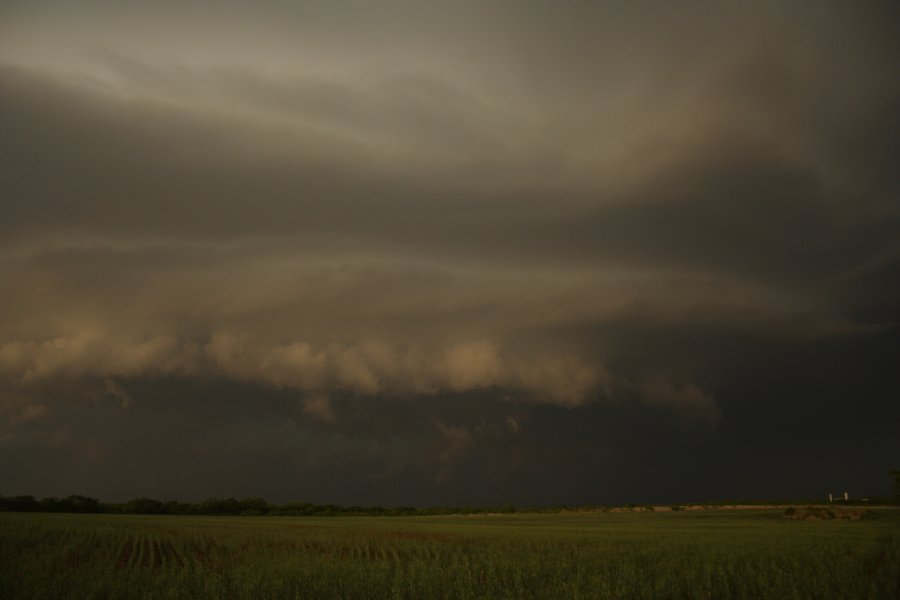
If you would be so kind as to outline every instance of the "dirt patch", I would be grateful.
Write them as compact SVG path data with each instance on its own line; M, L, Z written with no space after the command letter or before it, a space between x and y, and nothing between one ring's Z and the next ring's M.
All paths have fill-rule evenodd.
M848 509L824 507L811 507L800 508L790 507L785 510L784 517L792 519L812 521L819 520L848 520L857 521L866 517L870 511L863 509Z

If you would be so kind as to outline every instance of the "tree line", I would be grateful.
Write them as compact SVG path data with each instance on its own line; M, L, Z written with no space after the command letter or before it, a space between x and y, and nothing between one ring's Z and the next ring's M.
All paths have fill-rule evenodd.
M104 503L95 498L78 495L72 495L62 498L50 497L39 499L27 496L0 496L0 511L68 513L89 513L165 515L221 515L244 516L270 515L279 516L335 516L339 515L400 516L445 514L512 513L518 510L514 505L476 507L434 507L420 508L405 506L386 507L380 506L347 506L332 504L316 504L296 501L283 504L273 504L259 497L239 498L211 498L195 503L180 502L175 500L165 501L144 497L132 499L124 503ZM530 508L528 512L541 511L560 511L569 509L563 506Z
M394 516L469 514L506 514L519 512L538 513L573 511L609 511L612 507L604 505L571 506L563 505L517 507L511 504L499 506L444 506L422 507L398 506L391 507L375 506L347 506L332 504L316 504L297 501L274 505L259 497L237 498L209 498L197 503L189 503L173 500L165 501L144 497L136 498L124 503L105 503L95 498L79 495L70 495L63 498L49 497L38 499L31 495L0 496L0 512L92 513L161 515L302 516ZM699 502L694 504L712 507L730 504L753 505L803 505L821 503L822 499L809 498L792 500L748 499ZM900 469L891 470L894 497L852 498L849 503L863 502L870 505L900 504ZM631 509L655 510L651 505L628 504ZM681 510L681 504L672 504L670 509ZM845 503L836 499L835 504Z

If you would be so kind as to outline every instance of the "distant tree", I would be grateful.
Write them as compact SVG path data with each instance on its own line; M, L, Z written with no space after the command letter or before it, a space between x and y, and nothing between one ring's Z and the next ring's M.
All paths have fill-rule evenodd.
M45 497L40 500L38 510L46 512L65 512L63 502L60 498L54 497Z
M103 508L98 499L79 495L71 495L61 500L61 505L66 512L85 513L96 513L103 512Z
M196 511L198 514L211 515L241 515L245 508L241 501L231 497L225 499L209 498L196 505Z
M144 497L133 499L126 503L123 509L125 513L138 514L168 514L167 505L157 500Z
M193 505L188 503L184 503L172 500L165 503L166 514L179 515L190 514Z
M279 514L297 516L301 516L311 514L312 505L311 504L299 501L292 501L284 505L273 507L273 511Z
M211 515L227 514L227 501L216 498L208 498L196 505L196 512L200 514Z
M0 497L0 510L23 512L32 512L40 510L41 506L34 496L15 496L11 497Z
M893 480L892 485L892 492L895 497L900 498L900 469L893 469L889 471Z
M47 512L82 513L96 513L105 512L105 507L100 503L98 499L77 495L71 495L64 498L48 497L41 499L39 510Z
M240 510L240 514L245 515L264 515L269 513L269 505L264 499L257 497L248 497L239 501Z

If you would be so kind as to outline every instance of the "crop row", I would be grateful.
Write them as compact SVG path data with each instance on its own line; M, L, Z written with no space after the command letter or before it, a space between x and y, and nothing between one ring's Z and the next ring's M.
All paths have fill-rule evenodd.
M256 597L427 598L836 598L896 597L900 587L900 530L896 518L873 522L799 522L774 515L701 519L675 515L603 515L572 520L556 515L462 519L412 518L406 519L348 518L319 520L293 519L27 515L0 515L0 598L252 598Z

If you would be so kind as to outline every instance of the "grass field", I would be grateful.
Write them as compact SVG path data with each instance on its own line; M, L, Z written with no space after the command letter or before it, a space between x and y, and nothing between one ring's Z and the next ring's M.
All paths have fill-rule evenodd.
M327 518L211 517L0 513L0 598L432 598L818 598L900 598L900 511L883 510L862 521L802 521L782 518L783 510L712 511L643 513L577 513L451 517L339 517Z

